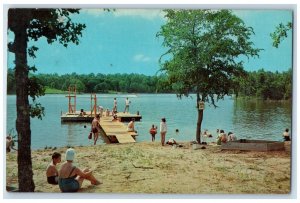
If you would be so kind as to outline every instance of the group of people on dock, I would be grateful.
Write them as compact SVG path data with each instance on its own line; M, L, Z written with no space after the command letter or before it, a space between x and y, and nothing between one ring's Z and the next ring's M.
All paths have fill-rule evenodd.
M90 181L92 185L98 185L102 183L94 177L92 170L86 168L83 170L75 166L74 166L73 162L75 157L75 150L71 148L70 148L66 150L66 154L65 157L66 161L61 165L60 170L56 169L57 164L61 163L61 154L55 151L52 155L52 160L50 164L48 166L46 170L47 182L50 184L55 185L59 185L61 192L77 192L81 187L84 180L86 180Z
M129 113L129 107L131 103L131 102L128 98L128 96L125 100L125 107L123 113ZM118 99L114 98L113 103L113 110L111 111L115 112L118 112L117 107L117 100Z
M89 135L89 139L91 139L93 134L94 145L96 145L99 136L100 130L100 118L103 116L104 110L103 106L99 106L98 109L99 114L96 115L92 122L91 127L91 131ZM106 118L107 117L111 115L113 117L112 121L117 121L117 100L118 99L114 98L112 111L110 115L110 113L109 109L106 109L105 114ZM136 132L134 126L135 119L134 118L128 123L127 130L129 132ZM125 100L125 106L124 113L129 113L129 106L131 102L127 97Z

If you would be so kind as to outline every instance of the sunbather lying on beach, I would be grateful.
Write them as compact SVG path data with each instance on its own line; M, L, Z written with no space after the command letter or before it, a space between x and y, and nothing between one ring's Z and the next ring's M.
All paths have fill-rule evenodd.
M171 145L177 144L177 143L174 138L170 138L166 143L166 144Z

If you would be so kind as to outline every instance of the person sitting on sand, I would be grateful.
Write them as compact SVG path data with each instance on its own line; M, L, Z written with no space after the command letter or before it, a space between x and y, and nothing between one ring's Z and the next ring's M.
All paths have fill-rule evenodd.
M13 146L14 146L14 141L11 136L7 136L6 139L6 151L7 153L11 151L11 149L16 150Z
M156 141L155 140L155 136L157 133L157 127L153 127L155 126L153 124L151 128L149 131L150 135L151 133L152 138L152 142Z
M221 145L222 142L225 143L227 142L227 136L225 132L223 131L225 130L220 130L220 133L217 139L217 145Z
M58 172L56 168L56 165L61 162L61 154L57 152L54 152L52 155L52 160L50 164L48 166L46 170L47 182L50 184L57 185L58 183Z
M77 192L80 188L84 180L85 179L90 181L92 185L98 185L102 183L99 181L93 176L92 171L86 168L83 171L77 167L73 165L73 163L75 155L75 150L71 148L68 148L66 152L66 162L62 164L61 168L59 171L59 178L58 182L60 190L63 192Z
M132 120L128 123L127 130L129 132L135 132L134 124L135 120L133 117Z
M285 141L290 141L290 137L289 130L287 127L286 129L283 133L284 142Z
M230 132L228 134L228 141L236 141L237 139L237 138L234 133Z
M175 144L176 146L177 143L174 138L171 138L165 143L169 145L174 145Z

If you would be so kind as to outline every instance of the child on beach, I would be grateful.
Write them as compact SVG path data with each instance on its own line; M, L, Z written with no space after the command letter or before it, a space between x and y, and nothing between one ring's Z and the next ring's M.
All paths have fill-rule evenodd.
M155 128L154 125L152 125L152 127L149 131L150 135L151 133L152 138L152 142L156 141L155 140L155 136L157 133L157 125Z
M14 141L11 136L7 136L6 139L6 151L7 153L11 151L11 149L16 150L16 151L18 150L13 147L14 145Z
M220 130L220 133L217 139L217 145L221 145L222 142L225 143L227 142L227 136L224 131L225 130Z
M50 184L57 185L58 183L58 172L56 168L56 165L61 162L61 154L57 152L54 152L52 156L52 160L50 164L48 166L46 170L47 182Z

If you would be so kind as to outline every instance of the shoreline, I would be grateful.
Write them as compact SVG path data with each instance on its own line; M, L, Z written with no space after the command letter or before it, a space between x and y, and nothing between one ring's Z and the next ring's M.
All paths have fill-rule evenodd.
M161 194L167 193L172 194L287 194L291 192L290 177L290 168L291 163L290 142L285 142L285 151L275 151L265 152L221 150L220 146L213 144L205 145L206 149L193 150L192 145L188 142L178 142L184 146L180 148L172 148L172 146L161 146L158 140L155 142L144 142L129 144L113 144L90 146L80 146L74 147L76 152L75 163L81 169L88 167L93 170L96 178L100 179L104 183L98 186L92 186L85 180L79 192L84 193L88 193ZM54 186L47 183L45 173L46 168L51 160L51 154L56 151L62 154L62 161L64 163L66 147L60 147L54 150L52 149L41 149L32 151L34 180L36 187L35 192L39 192L60 193L58 186ZM17 187L17 160L16 153L8 153L6 156L6 176L7 186L13 187Z

